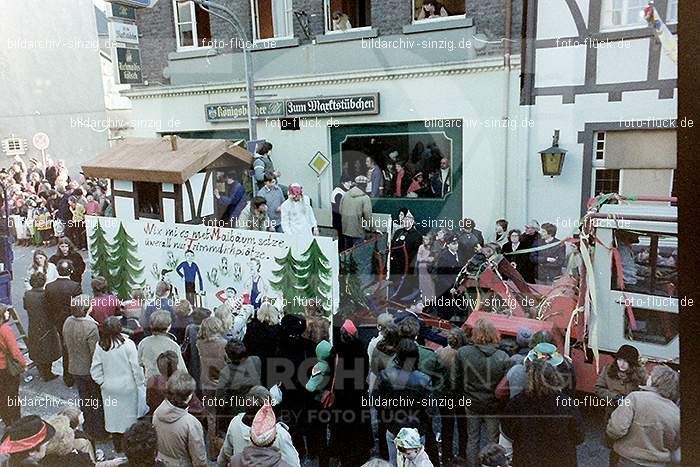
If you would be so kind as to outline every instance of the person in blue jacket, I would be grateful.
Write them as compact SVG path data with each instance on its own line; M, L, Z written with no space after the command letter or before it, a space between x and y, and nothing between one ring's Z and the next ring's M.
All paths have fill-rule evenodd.
M195 301L197 290L195 280L198 280L199 288L200 292L203 288L203 283L201 274L198 265L193 261L194 257L194 252L188 249L185 253L185 261L182 262L177 266L176 271L180 277L184 279L186 298L193 306L197 306Z
M248 201L245 190L242 184L235 179L233 173L226 173L226 178L227 194L221 194L218 190L214 189L214 195L219 205L227 207L221 219L230 223L233 228L240 214L245 207Z

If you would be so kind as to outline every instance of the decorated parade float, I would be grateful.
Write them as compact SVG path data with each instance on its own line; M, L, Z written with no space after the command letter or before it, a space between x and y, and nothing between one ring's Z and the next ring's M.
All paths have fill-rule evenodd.
M468 307L468 317L462 326L468 330L479 317L488 316L504 336L515 336L520 327L528 327L534 332L545 330L553 333L562 352L574 362L578 391L593 392L599 370L613 360L613 354L623 344L633 344L649 367L659 363L679 364L679 299L677 289L677 210L674 198L625 196L609 194L592 199L586 214L573 235L560 241L569 245L571 251L565 273L551 285L527 284L511 263L512 258L494 253L476 274L459 274L455 284L456 293ZM425 322L439 329L449 329L454 323L421 313Z
M453 298L462 308L462 322L438 318L439 307L423 307L419 299L402 303L392 291L402 282L402 271L390 271L387 266L394 246L380 235L341 253L341 313L361 323L371 324L382 311L410 310L440 335L458 325L468 331L477 319L487 316L506 339L515 337L521 326L536 332L543 330L553 333L562 353L572 360L576 372L577 390L593 393L598 374L621 345L630 344L636 347L647 366L663 363L674 365L679 363L679 299L677 289L677 211L675 198L608 194L592 199L587 213L580 221L570 236L561 240L569 248L568 263L562 276L550 285L527 283L515 268L512 255L492 254L475 273L465 267L455 280ZM524 254L557 246L559 241L552 245L519 251ZM428 340L427 345L438 346Z

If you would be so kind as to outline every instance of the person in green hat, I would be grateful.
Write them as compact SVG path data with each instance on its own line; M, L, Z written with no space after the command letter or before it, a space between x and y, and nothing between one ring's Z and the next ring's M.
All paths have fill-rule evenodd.
M327 406L325 408L321 400L326 389L333 391L332 384L330 379L332 370L329 364L329 360L332 348L332 344L326 340L322 340L317 345L315 350L317 362L311 370L311 375L305 387L308 392L312 395L315 404L309 404L312 409L307 416L312 417L308 419L307 431L308 447L309 445L308 453L310 457L318 457L319 461L319 465L328 465L329 457L330 454L326 435L328 428L328 421L330 417Z
M554 345L549 343L540 343L532 349L525 359L525 365L528 381L526 389L509 401L501 420L501 431L513 444L513 465L520 466L559 467L577 467L577 445L584 441L583 420L574 399L562 392L565 383L556 368L565 360Z

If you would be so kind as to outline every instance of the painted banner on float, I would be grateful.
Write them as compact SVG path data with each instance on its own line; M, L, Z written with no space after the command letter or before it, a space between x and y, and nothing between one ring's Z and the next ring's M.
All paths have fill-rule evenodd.
M177 298L187 298L196 305L212 309L226 301L232 304L249 303L257 308L266 297L284 307L285 313L299 313L312 300L322 305L328 313L337 309L339 297L339 265L336 240L325 237L291 237L283 234L198 225L167 223L145 219L137 220L121 220L117 218L87 216L86 223L91 268L94 276L100 275L106 278L112 290L122 299L129 299L133 288L142 287L147 298L153 298L156 285L161 280L170 283Z

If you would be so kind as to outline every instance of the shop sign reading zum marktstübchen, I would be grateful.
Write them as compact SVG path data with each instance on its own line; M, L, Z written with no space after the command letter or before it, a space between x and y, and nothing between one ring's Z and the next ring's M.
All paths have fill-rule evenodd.
M375 115L379 113L379 93L370 93L370 94L278 100L263 102L256 102L258 118L309 117L365 115ZM248 119L247 108L247 103L223 103L219 104L207 104L205 108L206 120L211 122L230 121L242 121Z

